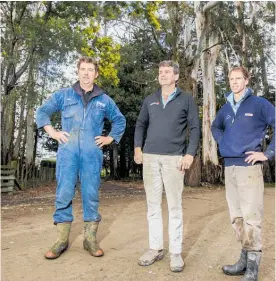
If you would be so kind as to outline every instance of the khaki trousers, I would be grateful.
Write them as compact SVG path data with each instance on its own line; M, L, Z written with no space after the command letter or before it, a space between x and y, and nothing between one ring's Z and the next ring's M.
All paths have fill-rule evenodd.
M149 249L160 250L164 248L163 239L163 228L162 211L161 207L163 187L164 186L166 194L169 214L169 249L170 253L177 254L182 253L183 227L182 196L184 185L184 174L177 169L183 156L158 155L156 154L143 154L143 178L147 201L147 206L148 210L147 215L149 230Z
M264 186L262 170L262 165L257 165L255 166L230 166L225 168L225 175L226 197L228 204L231 222L236 234L238 241L241 241L243 248L247 250L258 251L262 249L261 225L263 214L263 202Z

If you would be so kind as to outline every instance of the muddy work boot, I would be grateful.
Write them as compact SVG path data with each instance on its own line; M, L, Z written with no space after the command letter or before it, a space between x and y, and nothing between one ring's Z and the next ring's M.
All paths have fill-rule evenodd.
M248 251L247 256L247 266L245 274L241 280L242 281L258 281L258 272L261 259L262 252L250 251Z
M222 268L223 272L228 275L242 275L245 273L247 265L247 251L244 249L242 249L239 261L233 265L224 265Z
M57 226L58 234L58 238L57 240L50 250L46 252L45 257L47 259L55 259L59 257L63 252L67 250L69 243L69 236L71 225L71 223L58 223Z
M181 254L170 254L170 268L172 272L181 272L183 270L184 266L185 265L183 260L181 256Z
M104 253L102 249L99 246L96 239L96 235L99 223L100 222L85 222L84 227L84 238L83 245L84 249L88 251L92 256L96 257L100 257L104 255Z
M154 250L150 249L150 250L145 253L145 254L141 256L138 262L139 265L144 266L148 266L152 264L156 261L163 259L164 255L163 250Z

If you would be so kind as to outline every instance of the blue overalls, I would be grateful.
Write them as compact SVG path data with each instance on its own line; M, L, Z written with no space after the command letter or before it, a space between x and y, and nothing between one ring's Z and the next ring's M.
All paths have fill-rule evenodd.
M123 135L126 124L125 118L120 111L113 100L98 87L94 85L98 91L97 95L91 99L85 107L79 94L75 92L73 88L62 89L51 96L52 97L37 109L36 120L38 128L44 127L46 125L51 125L50 116L55 112L61 111L62 123L62 130L68 132L70 135L68 142L64 144L59 144L57 155L56 170L57 185L56 196L56 209L54 215L54 223L72 222L74 218L72 214L72 201L74 197L76 181L79 175L81 184L83 215L84 221L100 221L102 216L98 213L99 199L100 173L102 168L103 154L102 150L95 144L95 136L101 136L105 117L112 123L112 128L109 135L118 143Z

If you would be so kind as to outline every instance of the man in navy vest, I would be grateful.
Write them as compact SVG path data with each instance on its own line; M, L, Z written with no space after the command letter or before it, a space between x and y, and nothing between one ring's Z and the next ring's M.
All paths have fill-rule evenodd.
M56 173L57 180L56 203L56 209L54 215L54 224L57 225L58 233L58 239L50 250L46 252L45 258L50 259L58 258L67 248L71 224L74 218L72 214L72 202L75 191L75 187L78 177L80 177L83 209L84 231L84 238L83 247L93 256L99 257L104 254L103 250L100 248L96 240L96 234L101 217L98 211L99 203L99 198L100 174L102 166L103 156L102 147L109 144L114 141L119 142L125 130L126 122L124 117L112 99L99 87L94 82L99 73L99 66L95 59L88 57L81 57L77 65L79 81L75 83L72 87L62 89L53 94L37 111L36 121L38 128L43 127L49 135L51 137L59 142L59 146L57 154ZM62 131L56 131L51 124L50 117L55 112L61 112L62 122ZM102 132L104 123L104 117L112 122L112 129L108 136L102 136Z
M240 258L236 264L232 265L226 265L222 267L224 273L230 275L240 275L245 274L241 281L258 281L258 270L261 258L262 252L261 225L263 213L263 199L264 187L262 169L262 162L271 159L275 156L275 137L274 133L271 141L265 152L261 152L262 142L267 132L267 127L270 126L275 130L275 107L265 99L254 95L252 89L248 88L249 78L249 72L243 67L236 67L230 71L229 76L231 92L226 95L227 102L219 111L212 125L212 134L219 146L219 151L225 162L225 179L226 197L229 209L231 222L236 234L237 238L241 243L242 247Z

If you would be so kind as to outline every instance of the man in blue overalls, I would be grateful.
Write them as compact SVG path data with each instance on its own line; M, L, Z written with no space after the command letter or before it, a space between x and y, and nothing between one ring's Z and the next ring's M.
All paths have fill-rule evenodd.
M38 128L43 127L48 134L59 142L59 146L57 154L56 173L57 182L56 199L56 209L53 218L58 230L58 239L50 250L45 254L45 258L50 259L58 258L68 247L68 241L71 224L74 218L72 214L72 201L74 196L76 183L79 176L81 184L84 226L84 239L83 246L91 255L96 257L103 256L104 252L99 246L96 240L96 234L101 217L98 212L99 202L99 198L100 174L102 165L103 157L102 147L109 144L114 141L118 143L123 135L126 124L125 118L120 111L113 100L101 89L93 82L98 76L98 64L93 58L85 57L81 57L77 65L79 81L69 88L62 89L53 94L50 99L43 104L37 111L36 121ZM56 131L51 125L50 117L53 113L61 110L62 126L62 131ZM105 117L112 122L112 129L108 136L101 136Z

